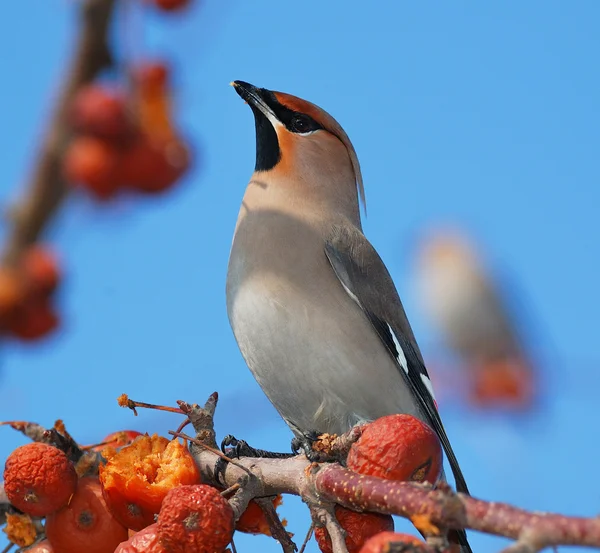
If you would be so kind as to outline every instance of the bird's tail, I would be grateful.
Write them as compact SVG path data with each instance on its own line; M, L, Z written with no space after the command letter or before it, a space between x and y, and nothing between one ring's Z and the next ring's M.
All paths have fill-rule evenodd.
M472 553L472 551L466 533L465 529L450 529L447 536L450 545L451 544L451 553ZM456 482L458 491L470 495L463 479L463 485L458 481ZM442 470L440 481L447 482L444 470Z

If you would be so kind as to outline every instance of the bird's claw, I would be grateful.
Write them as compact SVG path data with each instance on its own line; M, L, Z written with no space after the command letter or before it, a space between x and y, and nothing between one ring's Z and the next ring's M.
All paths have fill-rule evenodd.
M253 458L289 458L293 454L274 452L251 447L245 440L239 440L232 435L227 435L221 442L221 451L230 458L250 457Z

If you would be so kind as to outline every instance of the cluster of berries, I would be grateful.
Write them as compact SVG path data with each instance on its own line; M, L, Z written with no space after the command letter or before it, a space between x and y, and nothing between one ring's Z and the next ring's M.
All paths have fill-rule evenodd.
M191 163L190 148L175 127L172 112L172 95L170 83L170 68L166 62L156 61L144 63L130 69L126 86L112 87L100 82L94 82L80 89L69 107L68 120L73 135L62 157L62 173L69 185L75 188L84 189L98 200L109 200L120 190L126 189L147 194L156 194L171 188L189 168ZM47 335L60 325L52 300L61 277L59 266L53 254L45 247L33 245L19 255L19 259L4 263L0 268L0 334L23 340L37 340ZM191 0L143 0L161 11L176 11L187 6Z
M252 500L243 515L235 522L234 512L222 490L202 483L200 474L192 455L180 441L133 431L122 431L107 436L100 445L80 446L78 455L73 455L72 448L34 442L17 448L7 459L4 474L4 489L14 511L8 515L6 532L10 540L31 553L220 553L226 552L235 530L248 533L272 535L264 511ZM437 436L427 425L409 415L393 415L376 420L365 427L359 440L350 448L346 467L355 472L391 480L435 483L441 474L442 452ZM337 505L335 514L346 535L346 544L350 553L382 553L390 550L391 544L408 544L416 551L430 551L425 543L410 535L395 533L392 516L373 513L360 513ZM315 530L317 543L323 553L332 553L331 541L324 527ZM275 509L281 504L281 495L272 499ZM46 519L41 533L40 519Z
M188 169L190 162L189 149L174 128L172 120L168 65L156 62L140 66L132 72L131 86L126 90L114 90L100 84L92 84L80 90L72 106L71 121L76 133L65 154L63 162L63 170L66 180L74 186L84 188L101 200L111 199L120 189L126 188L144 193L157 193L171 188Z
M52 302L55 291L61 279L61 275L57 259L48 248L41 246L32 246L25 250L16 263L0 267L0 333L24 340L35 340L49 333L58 326L59 320Z

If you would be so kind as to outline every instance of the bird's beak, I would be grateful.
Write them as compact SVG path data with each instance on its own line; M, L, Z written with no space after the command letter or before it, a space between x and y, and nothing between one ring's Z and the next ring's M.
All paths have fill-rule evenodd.
M264 96L267 91L256 87L244 81L236 80L231 83L235 90L244 101L262 112L269 120L278 120L271 108L267 104L264 98Z

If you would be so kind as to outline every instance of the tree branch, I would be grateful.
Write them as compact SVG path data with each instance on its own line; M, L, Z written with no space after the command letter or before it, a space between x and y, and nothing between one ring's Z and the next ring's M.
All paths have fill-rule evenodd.
M445 483L434 489L428 484L385 480L377 477L357 474L336 463L322 464L309 462L304 455L287 458L256 458L242 457L223 464L223 454L214 448L213 418L218 396L213 393L204 407L179 402L180 407L193 423L198 437L193 438L177 433L190 441L190 450L202 475L202 481L236 490L230 500L237 519L246 508L251 499L271 497L280 494L299 495L310 509L315 522L326 527L331 538L335 553L345 553L344 532L333 516L335 503L354 510L397 515L410 519L421 528L429 527L434 535L436 527L444 529L470 529L516 540L502 553L534 553L546 547L565 545L578 545L600 548L600 517L588 518L528 511L503 503L485 501L455 492ZM12 509L0 485L0 524L4 521L6 513ZM285 551L292 551L293 543L280 540ZM37 431L32 434L34 439L46 438L47 433ZM352 440L357 435L354 428L348 434ZM260 504L267 506L271 505L271 499ZM271 511L271 519L276 515Z
M465 528L517 540L505 553L534 553L546 547L562 545L580 545L600 548L600 518L571 517L557 514L526 511L504 503L488 502L455 492L446 484L433 489L430 485L386 480L376 477L357 474L336 464L312 464L302 455L286 459L240 458L236 460L237 466L230 463L220 475L226 486L248 479L247 470L252 472L253 497L271 496L281 493L299 495L307 504L334 533L330 535L338 541L337 530L327 514L335 503L357 511L369 511L400 516L410 519L419 514L421 521L427 516L432 525L447 528ZM215 468L218 457L209 450L196 447L192 450L204 481L215 481ZM201 424L196 430L200 434L205 432ZM335 552L340 553L345 550L338 547ZM353 437L356 432L353 428L350 433Z
M92 81L101 70L110 65L112 61L107 41L108 28L115 5L116 0L83 0L79 9L81 22L76 51L49 128L41 147L38 161L24 196L11 210L12 225L2 257L2 263L8 265L16 263L22 251L36 241L48 222L67 194L68 188L62 174L61 162L63 153L71 134L68 118L70 106L78 90L85 84Z

